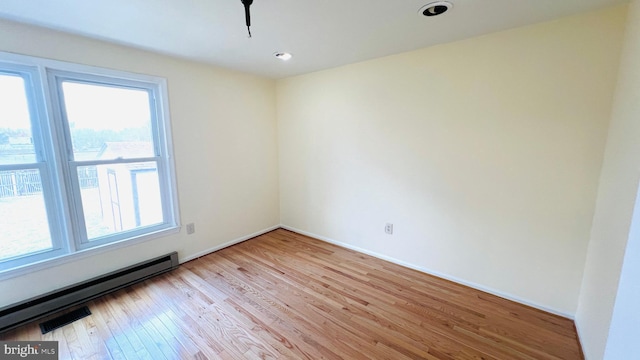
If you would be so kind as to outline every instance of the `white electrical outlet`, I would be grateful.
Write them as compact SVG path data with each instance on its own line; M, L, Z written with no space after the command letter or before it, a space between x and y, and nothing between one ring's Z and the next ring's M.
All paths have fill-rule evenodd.
M393 224L391 223L387 223L385 226L385 233L390 234L390 235L393 234Z
M186 225L186 231L188 235L195 233L195 225L194 223L190 223Z

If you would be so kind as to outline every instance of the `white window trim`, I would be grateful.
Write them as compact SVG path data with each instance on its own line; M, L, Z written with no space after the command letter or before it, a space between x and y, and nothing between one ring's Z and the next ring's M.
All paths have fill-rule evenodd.
M60 139L62 129L60 124L51 124L51 122L59 123L59 119L54 120L57 104L52 100L50 87L55 85L50 82L51 73L57 74L67 72L92 77L116 79L126 82L140 82L154 84L158 95L162 101L156 101L156 111L159 119L158 123L160 127L158 135L159 143L154 146L162 147L161 154L166 160L157 162L158 166L167 166L166 173L167 182L166 191L161 194L162 200L167 202L167 220L168 226L162 229L124 239L120 239L88 248L83 248L76 233L73 237L75 241L62 241L55 253L50 251L51 256L42 260L37 260L0 271L0 281L72 262L84 258L126 247L178 233L180 229L179 203L173 151L167 82L164 78L148 75L122 71L10 53L0 51L0 62L14 65L18 68L34 68L32 83L42 83L42 93L35 89L37 102L34 106L38 112L42 112L41 117L50 119L47 124L41 124L39 134L33 136L49 136ZM45 152L37 156L46 156L51 162L47 170L51 172L51 176L61 183L68 183L61 169L63 154L58 153L65 150L58 148L42 148L35 151ZM60 199L55 199L56 213L64 216L63 229L51 229L51 231L59 231L60 235L69 240L69 235L65 231L74 232L70 218L66 185L61 187ZM39 164L34 164L34 169Z
M68 253L58 256L12 268L0 272L0 281L7 280L16 277L58 266L101 254L131 246L133 246L153 240L175 234L181 232L181 225L177 227L163 230L138 237L117 241L94 247L84 250L80 250L72 253Z

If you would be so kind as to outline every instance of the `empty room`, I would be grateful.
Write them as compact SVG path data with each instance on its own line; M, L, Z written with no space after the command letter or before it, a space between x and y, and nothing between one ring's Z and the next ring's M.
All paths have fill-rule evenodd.
M4 0L0 2L0 359L640 359L640 35L640 0L503 0L391 1L180 0L44 1Z

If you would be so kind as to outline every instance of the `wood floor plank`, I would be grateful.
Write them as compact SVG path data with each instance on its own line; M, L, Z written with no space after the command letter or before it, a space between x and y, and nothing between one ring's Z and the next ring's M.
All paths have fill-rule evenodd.
M94 324L95 324L96 332L95 336L101 340L106 348L109 354L109 358L116 360L126 360L126 356L106 323L102 315L102 311L97 312L96 313L94 309L93 315L89 317Z
M184 264L176 270L89 302L92 315L42 336L36 322L0 335L0 340L59 340L60 359L398 359L484 359L550 360L565 359L583 359L573 321L467 287L293 232L279 229Z
M276 315L276 319L280 324L293 322L295 326L294 330L298 336L302 334L301 340L310 345L319 353L328 358L336 359L343 358L350 358L342 352L346 349L338 344L333 344L332 350L316 341L316 337L322 337L325 332L325 320L316 318L313 314L308 313L293 306L294 298L293 296L286 299L287 302L272 296L269 296L261 291L257 290L255 283L246 283L241 280L241 272L237 271L232 267L227 269L224 259L220 258L214 263L209 263L205 265L222 276L231 289L230 293L236 295L242 294L241 300L250 300L254 305L262 309L266 309L271 313Z

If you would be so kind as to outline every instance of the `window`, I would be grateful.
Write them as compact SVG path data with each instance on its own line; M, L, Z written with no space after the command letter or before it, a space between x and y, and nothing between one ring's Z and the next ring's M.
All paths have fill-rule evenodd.
M0 272L35 263L135 241L140 241L177 230L177 206L167 113L164 102L165 80L157 78L3 53L0 54Z

